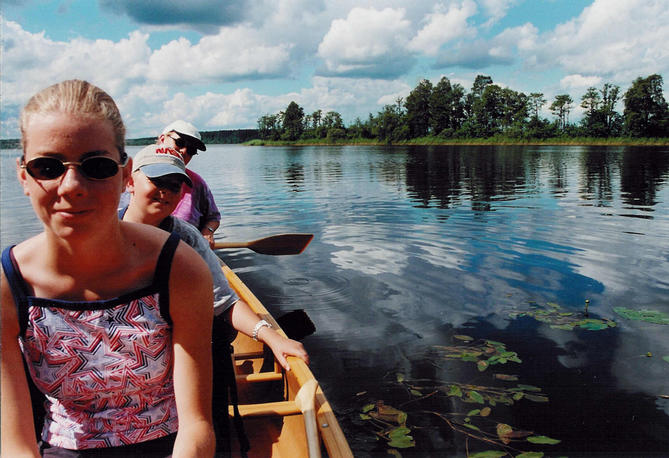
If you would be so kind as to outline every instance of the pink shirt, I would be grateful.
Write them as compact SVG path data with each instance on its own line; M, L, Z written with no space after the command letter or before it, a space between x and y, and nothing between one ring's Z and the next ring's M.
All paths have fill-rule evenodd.
M184 185L185 190L183 195L172 215L188 222L200 230L210 221L220 221L221 217L220 213L215 203L213 195L210 189L202 177L189 169L185 171L192 180L193 186Z

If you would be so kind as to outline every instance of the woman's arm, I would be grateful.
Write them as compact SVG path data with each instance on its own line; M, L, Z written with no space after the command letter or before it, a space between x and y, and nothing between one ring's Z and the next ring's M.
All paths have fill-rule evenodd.
M286 370L291 370L287 360L287 356L295 356L309 363L309 357L304 347L300 342L290 339L285 338L278 333L273 329L266 327L262 327L258 332L257 338L269 346L278 361ZM259 319L246 302L240 299L228 311L228 320L234 328L249 336L252 335L254 327L258 323Z
M211 334L213 314L212 307L212 277L202 258L184 242L180 243L174 258L170 275L170 313L173 323L174 373L174 385L179 421L179 429L174 447L173 457L209 457L214 455L215 447L211 408L212 398L212 375Z
M18 319L14 301L3 271L0 288L2 292L1 299L1 320L2 324L1 345L1 391L0 395L1 403L1 455L9 457L39 457L40 453L37 446L29 391L18 341L19 330Z

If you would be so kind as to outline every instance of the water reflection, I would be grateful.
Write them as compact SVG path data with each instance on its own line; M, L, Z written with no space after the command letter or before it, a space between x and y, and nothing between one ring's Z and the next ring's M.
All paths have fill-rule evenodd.
M658 203L656 196L659 187L666 183L669 175L669 156L650 149L629 147L624 150L622 157L620 180L621 197L624 203L637 207L651 207L646 209L652 212L652 207Z
M669 152L666 148L582 147L343 147L261 148L213 145L192 165L210 184L224 216L217 238L250 240L278 232L312 232L316 237L302 256L264 257L242 249L220 253L276 315L304 307L318 331L304 341L312 356L312 367L351 437L356 457L386 452L362 426L353 422L364 400L385 399L390 405L406 402L406 393L393 384L397 372L421 379L472 381L484 385L491 383L490 374L465 365L435 360L434 345L451 345L454 333L502 341L524 361L504 368L548 393L550 404L523 403L493 410L496 420L563 440L547 452L578 457L595 452L645 456L669 451L669 401L657 396L669 393L669 343L666 326L625 319L613 311L616 306L669 312ZM10 157L2 153L2 244L15 243L40 229L13 175ZM615 320L618 327L597 331L555 329L532 318L512 319L509 310L552 302L571 313L581 313L587 298L592 318ZM464 439L436 422L425 420L414 455L462 456ZM451 412L457 404L441 401L430 408Z

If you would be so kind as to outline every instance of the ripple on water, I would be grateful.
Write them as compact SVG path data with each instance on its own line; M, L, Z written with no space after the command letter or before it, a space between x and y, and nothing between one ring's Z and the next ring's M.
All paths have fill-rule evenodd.
M309 310L326 310L350 296L350 283L347 277L333 273L315 271L309 273L309 277L301 276L284 278L280 284L272 284L272 288L264 291L262 295L272 303L280 306L290 304L310 303Z

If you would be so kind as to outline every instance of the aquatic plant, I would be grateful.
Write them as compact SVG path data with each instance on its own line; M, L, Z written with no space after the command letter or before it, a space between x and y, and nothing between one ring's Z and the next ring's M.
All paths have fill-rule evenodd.
M392 385L406 392L409 399L396 407L390 406L382 400L366 403L359 412L359 419L374 428L374 433L379 440L385 440L388 447L388 454L401 457L400 449L416 447L414 435L418 422L409 420L429 416L441 420L454 432L464 436L468 457L475 458L510 456L524 458L543 457L542 451L523 451L518 449L522 444L549 445L558 444L559 440L512 427L508 424L494 419L495 410L501 405L508 406L523 400L544 403L550 401L540 387L519 383L508 386L487 386L478 384L427 379L410 380L402 373L396 373ZM508 350L504 343L486 339L477 340L467 335L454 335L454 339L462 343L451 346L436 346L432 347L442 359L475 363L479 371L483 372L490 366L509 362L523 363L516 353ZM481 441L496 447L496 449L469 454L469 440ZM491 378L503 382L519 382L519 376L511 374L492 373ZM441 405L440 400L457 407L454 412L435 411L434 406ZM428 401L429 409L420 408Z
M504 343L490 340L484 340L472 343L474 338L464 335L455 335L454 338L468 343L467 345L453 346L435 346L434 349L441 353L442 358L451 359L457 359L468 362L475 362L479 371L485 371L490 365L503 364L509 362L522 363L516 352L508 351Z
M619 315L627 319L638 321L642 321L656 324L669 325L669 315L659 311L642 309L640 310L636 310L623 307L615 307L613 310Z
M571 331L577 328L593 331L597 331L607 329L612 327L616 327L616 321L605 319L590 318L588 312L588 307L589 301L586 301L584 313L564 311L558 304L549 302L544 308L531 302L529 309L514 309L508 314L513 319L526 316L547 324L552 328Z

